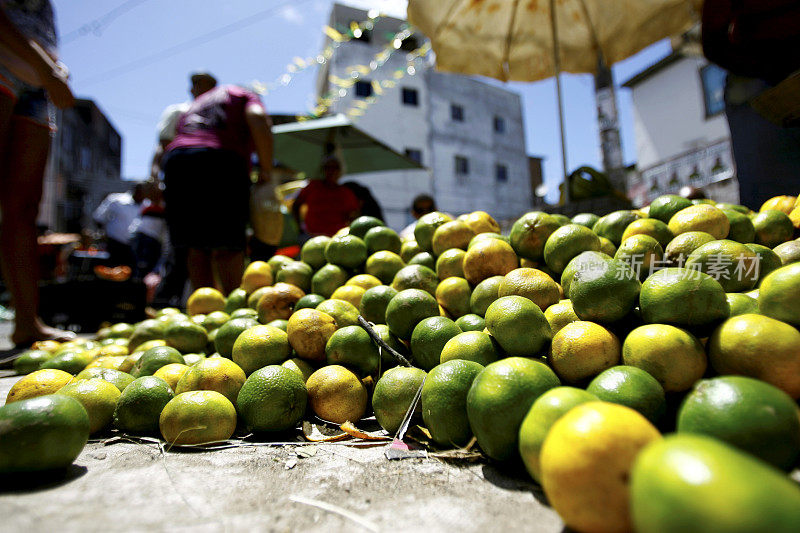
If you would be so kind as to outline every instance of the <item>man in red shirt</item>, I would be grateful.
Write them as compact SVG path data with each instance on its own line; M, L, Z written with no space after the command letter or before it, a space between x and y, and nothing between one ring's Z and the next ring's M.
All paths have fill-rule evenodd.
M341 164L335 156L328 156L323 162L322 167L323 179L310 181L308 185L303 188L293 203L292 212L299 225L310 235L321 235L332 236L340 229L348 225L358 215L359 203L354 193L347 187L338 184L342 171ZM304 220L301 222L301 209L305 204L306 208Z

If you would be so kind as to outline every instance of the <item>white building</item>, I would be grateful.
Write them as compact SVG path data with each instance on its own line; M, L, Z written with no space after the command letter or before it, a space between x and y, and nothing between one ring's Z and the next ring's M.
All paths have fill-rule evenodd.
M731 147L729 130L724 111L724 86L726 71L700 57L674 52L622 84L631 90L637 155L637 171L628 186L628 194L636 205L647 204L661 194L675 193L684 185L700 186L707 196L721 202L738 203L739 193Z
M376 97L361 116L352 118L359 127L398 151L418 160L429 170L399 171L345 176L342 181L356 181L370 188L384 210L387 224L399 230L412 220L409 209L415 196L426 192L434 197L440 210L456 215L475 210L485 210L499 220L515 218L531 209L533 196L530 179L529 163L525 148L520 95L475 79L463 76L436 72L428 60L420 59L415 62L412 76L408 70L408 53L426 41L422 35L414 35L404 41L401 48L393 52L385 64L366 74L360 74L357 83L331 106L329 113L343 113L353 108L356 101ZM339 89L330 79L351 78L354 66L368 66L402 28L406 21L383 17L375 20L373 29L364 33L361 38L341 43L319 71L316 90L321 97ZM367 11L335 3L329 25L341 32L368 19ZM371 82L391 79L400 68L406 71L394 87L382 89L384 93L378 96Z

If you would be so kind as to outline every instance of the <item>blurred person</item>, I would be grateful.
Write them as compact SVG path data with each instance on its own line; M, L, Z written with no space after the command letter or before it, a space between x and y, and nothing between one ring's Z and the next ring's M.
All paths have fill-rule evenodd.
M292 213L299 226L303 229L306 234L313 236L320 235L333 236L338 230L349 225L352 220L357 216L359 209L358 199L351 189L338 183L342 175L342 166L338 158L330 154L322 162L322 179L312 180L300 191L292 206ZM301 217L301 210L305 205L305 215Z
M153 304L157 306L179 306L183 297L188 279L187 258L188 251L185 247L175 246L169 242L164 264L164 275L157 289ZM178 120L182 114L188 110L191 104L191 99L187 101L170 105L163 111L157 127L158 140L151 164L150 180L162 180L162 161L168 145L174 140ZM194 99L217 86L217 79L210 73L203 71L197 71L190 74L190 94Z
M57 59L57 42L54 12L50 1L25 2L20 0L0 0L0 208L3 220L0 226L0 266L15 309L15 328L11 338L16 350L23 349L40 340L51 339L61 341L73 338L74 334L45 325L39 317L39 279L36 223L51 135L54 130L50 102L60 109L71 107L75 101L67 82L68 70Z
M244 253L246 246L246 229L249 219L251 153L256 152L260 165L257 181L264 184L271 181L273 146L270 119L258 95L251 91L232 85L223 85L210 90L197 97L186 112L178 120L175 139L168 145L163 164L165 212L171 241L175 247L186 247L189 278L193 288L218 286L214 279L219 278L219 288L227 294L239 285L244 268Z
M703 7L702 22L703 51L707 58L728 71L725 90L726 115L729 126L742 204L757 210L763 202L774 196L796 193L800 188L800 125L782 127L769 121L752 107L752 102L800 69L800 3L796 0L706 0Z
M438 210L434 198L427 194L420 194L414 198L410 210L413 221L400 231L400 236L402 240L414 236L414 230L417 220L424 215Z
M145 195L149 201L142 209L139 217L134 220L129 229L131 236L131 245L135 260L134 262L133 275L135 279L143 279L149 274L155 271L162 257L167 238L167 229L163 199L160 182L148 182L145 187Z
M359 203L359 216L371 216L380 219L381 221L385 221L383 212L380 205L372 194L369 188L353 181L342 183L342 185L350 189L355 195Z
M107 196L93 213L93 219L104 232L106 237L106 250L109 255L108 262L110 266L133 266L135 261L132 246L130 227L140 215L143 205L146 200L144 183L137 183L130 192L112 193Z

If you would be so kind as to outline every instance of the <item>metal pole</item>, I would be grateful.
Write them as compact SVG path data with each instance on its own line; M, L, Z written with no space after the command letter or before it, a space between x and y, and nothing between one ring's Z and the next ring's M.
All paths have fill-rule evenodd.
M562 161L564 177L563 181L564 185L564 197L565 203L570 201L568 177L568 168L566 146L564 112L563 105L562 90L560 80L561 65L560 60L560 48L559 44L555 0L550 0L550 12L552 32L553 49L558 110Z

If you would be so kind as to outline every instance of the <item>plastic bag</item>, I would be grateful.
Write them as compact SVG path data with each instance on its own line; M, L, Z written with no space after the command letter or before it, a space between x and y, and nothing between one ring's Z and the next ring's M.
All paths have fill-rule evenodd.
M277 198L274 186L269 183L260 183L253 185L251 190L250 207L251 224L256 238L263 243L275 246L279 245L282 239L284 226L284 215L281 211L281 204Z

